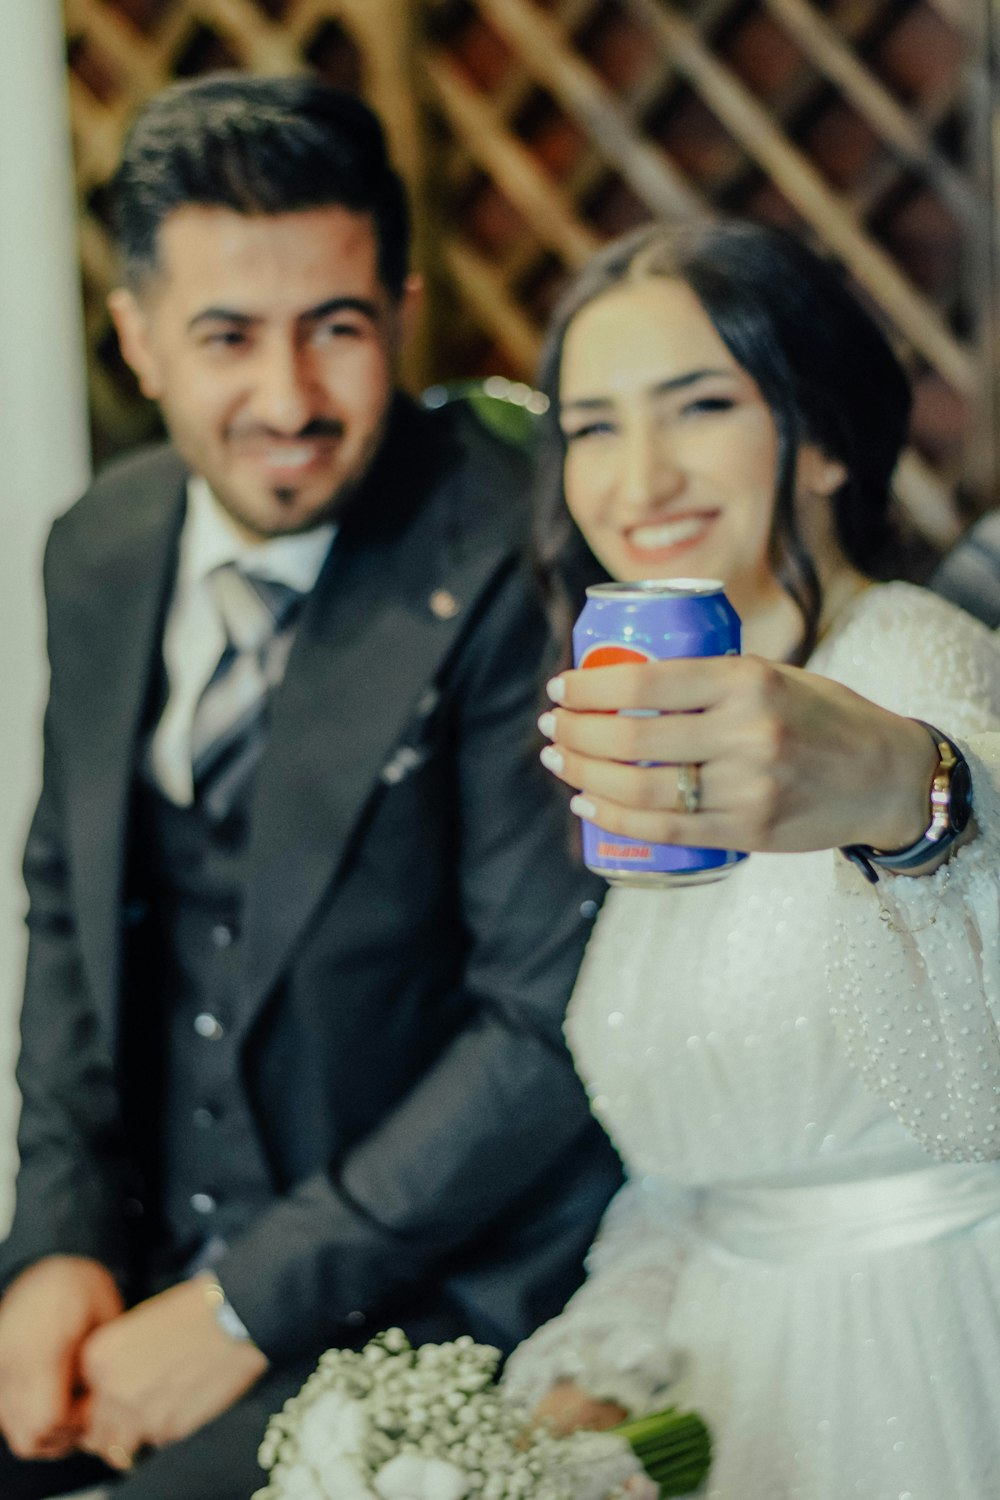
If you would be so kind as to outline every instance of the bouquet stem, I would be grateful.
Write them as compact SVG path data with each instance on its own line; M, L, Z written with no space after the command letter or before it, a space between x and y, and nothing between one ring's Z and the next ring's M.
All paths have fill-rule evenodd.
M698 1415L669 1408L661 1412L625 1422L614 1430L627 1441L647 1474L660 1488L661 1499L688 1494L699 1485L708 1470L711 1457L711 1442L708 1430Z

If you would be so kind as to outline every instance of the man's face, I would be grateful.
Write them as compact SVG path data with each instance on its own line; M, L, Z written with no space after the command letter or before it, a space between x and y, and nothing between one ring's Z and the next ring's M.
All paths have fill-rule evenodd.
M410 286L398 302L379 281L375 232L370 216L334 206L278 215L244 216L225 208L188 205L173 212L159 229L159 268L140 292L118 289L108 300L124 352L145 394L159 402L175 445L195 473L203 476L244 535L258 539L306 530L330 518L364 475L380 440L393 390L403 321L416 290Z

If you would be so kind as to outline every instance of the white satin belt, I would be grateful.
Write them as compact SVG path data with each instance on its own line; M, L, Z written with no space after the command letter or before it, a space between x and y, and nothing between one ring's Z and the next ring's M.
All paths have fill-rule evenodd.
M875 1252L920 1243L967 1231L1000 1213L1000 1163L945 1163L897 1175L815 1186L773 1187L714 1187L694 1194L693 1237L736 1256L766 1260L820 1259L844 1254Z

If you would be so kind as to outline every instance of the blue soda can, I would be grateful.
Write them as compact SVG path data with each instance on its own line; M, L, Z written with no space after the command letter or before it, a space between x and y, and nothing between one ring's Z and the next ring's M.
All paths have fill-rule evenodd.
M740 654L740 620L717 580L673 579L592 585L586 589L587 601L573 631L574 666L581 669L670 658ZM744 852L644 842L609 832L582 820L585 865L615 886L678 886L711 882L725 877L735 865L747 857ZM625 713L654 713L646 710L621 710Z

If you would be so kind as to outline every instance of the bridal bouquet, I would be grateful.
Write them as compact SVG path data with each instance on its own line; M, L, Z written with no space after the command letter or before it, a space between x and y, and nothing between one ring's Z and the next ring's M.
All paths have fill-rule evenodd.
M492 1500L646 1500L689 1493L709 1468L709 1437L699 1417L670 1410L602 1433L582 1432L560 1438L540 1427L528 1427L522 1410L506 1399L494 1380L499 1351L464 1337L450 1343L412 1348L401 1331L394 1329L375 1337L362 1351L332 1350L323 1355L315 1372L269 1424L258 1457L270 1479L252 1500Z

